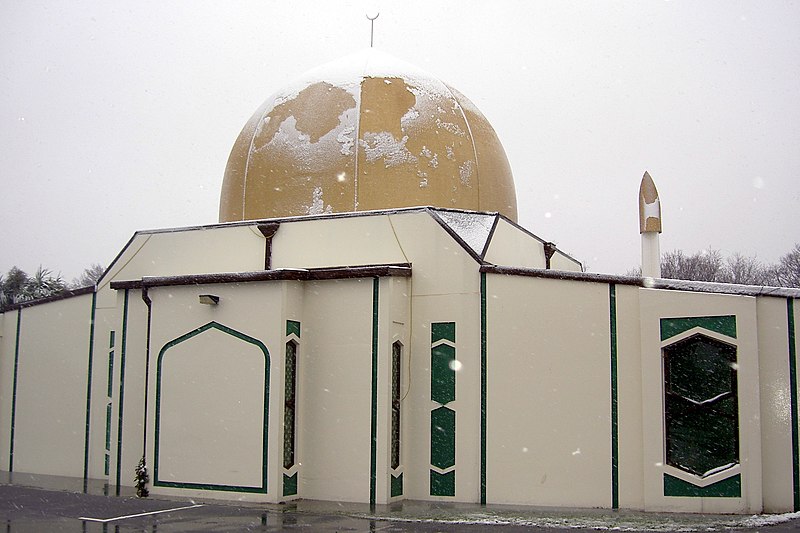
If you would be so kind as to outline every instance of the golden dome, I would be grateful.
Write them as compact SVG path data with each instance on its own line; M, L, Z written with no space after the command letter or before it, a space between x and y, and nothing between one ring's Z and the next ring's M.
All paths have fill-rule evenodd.
M481 112L461 93L416 68L370 48L309 72L299 82L271 96L244 126L232 149L225 172L220 201L220 222L339 212L363 211L425 205L481 211L497 211L516 221L516 197L510 166L496 133Z

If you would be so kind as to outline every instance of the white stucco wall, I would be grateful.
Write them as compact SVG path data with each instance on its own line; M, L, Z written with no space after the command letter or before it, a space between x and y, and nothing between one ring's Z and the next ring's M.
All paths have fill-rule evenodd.
M793 510L793 480L789 340L787 301L782 298L760 298L757 305L758 325L759 369L761 406L760 413L761 420L763 484L764 512L785 512Z
M607 285L510 276L487 275L487 317L488 325L487 368L487 502L582 507L611 507L611 389L609 321L609 294Z
M223 226L208 228L194 228L186 230L150 232L137 233L116 259L100 282L99 289L106 289L111 280L135 280L147 276L166 276L228 272L258 271L264 269L265 253L265 238L255 225L237 226ZM113 291L101 291L98 306L111 305Z
M617 368L618 384L619 504L620 508L633 509L644 509L643 482L643 454L642 385L641 336L639 308L639 288L634 286L616 285Z
M500 218L497 223L488 249L484 259L488 262L497 265L534 268L545 268L546 263L543 244L506 220Z
M398 244L388 215L336 218L328 220L304 220L283 222L273 238L272 259L272 268L314 268L336 266L348 266L390 263L403 263L408 261Z
M373 294L373 279L355 279L330 282L309 282L305 285L303 342L299 365L298 393L303 399L299 406L300 428L300 454L303 464L300 472L299 489L304 498L369 502L370 472Z
M14 310L2 314L2 320L0 324L2 328L2 336L0 336L0 470L9 471L9 454L12 410L13 392L14 356L15 352L18 311Z
M21 309L14 429L13 471L79 477L83 476L85 441L87 382L92 302L92 295L84 295Z

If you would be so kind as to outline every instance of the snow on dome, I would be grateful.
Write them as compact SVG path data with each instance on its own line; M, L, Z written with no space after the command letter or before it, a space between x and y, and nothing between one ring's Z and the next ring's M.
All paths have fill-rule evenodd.
M225 172L220 203L220 222L336 212L349 212L425 205L481 211L497 211L516 221L516 198L511 170L500 141L488 121L465 96L420 69L374 49L367 49L311 70L290 85L271 96L248 121L233 146Z

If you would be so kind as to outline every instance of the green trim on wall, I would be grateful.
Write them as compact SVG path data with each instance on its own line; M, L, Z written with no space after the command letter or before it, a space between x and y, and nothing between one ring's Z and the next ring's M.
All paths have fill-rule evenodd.
M618 356L617 333L616 288L616 284L609 284L609 291L610 348L611 369L611 443L612 509L619 509L619 447L618 438L619 434L618 419Z
M286 323L286 336L294 334L299 338L301 335L301 324L299 321L287 320Z
M443 405L455 400L456 394L456 373L452 367L452 363L455 359L456 351L454 347L446 344L441 344L431 349L431 399L434 401Z
M791 399L792 449L793 473L793 494L794 512L800 511L800 447L798 435L798 391L797 368L796 339L794 311L794 300L791 298L787 298L787 317L789 354L790 395Z
M374 506L376 502L377 462L377 427L378 377L378 335L379 331L378 327L379 311L379 287L380 279L376 277L373 280L372 339L371 370L371 419L370 466L370 482L369 493L370 505Z
M268 436L269 416L269 398L270 356L267 347L259 340L215 321L211 321L195 329L168 342L161 348L157 360L155 429L154 448L153 485L157 486L206 490L258 493L268 493L267 480ZM160 416L162 380L162 363L167 350L211 329L215 329L259 348L264 355L265 364L263 410L262 450L261 459L262 467L261 486L257 487L187 482L176 482L159 480Z
M705 487L700 487L665 473L663 479L663 488L665 496L683 497L741 497L741 475L737 474Z
M121 470L122 452L123 430L124 394L126 353L127 343L127 325L129 305L129 291L127 288L124 293L123 317L122 328L120 371L120 378L118 402L118 422L117 443L116 466L116 485L115 492L116 496L120 496L121 482Z
M722 316L687 317L673 318L661 318L661 340L663 341L695 327L698 327L722 334L735 339L737 335L736 328L736 315L724 315Z
M442 474L439 473L433 470L430 470L430 494L433 496L455 496L455 470Z
M390 497L395 497L403 495L403 473L401 473L397 476L393 475L390 476Z
M112 418L112 405L109 401L106 406L106 420L105 443L105 450L110 451L111 438L112 428L111 424Z
M487 282L486 273L480 273L480 299L481 310L480 314L481 326L481 401L480 456L480 503L484 506L486 503L487 431L487 422L486 418L487 412L487 335L488 331L487 324Z
M455 465L456 431L456 411L443 406L435 409L431 413L431 464L440 469L446 469Z
M283 496L293 496L297 494L298 476L297 471L294 475L290 476L283 474Z
M455 322L442 322L440 323L432 323L431 328L431 343L434 344L441 340L446 340L454 342L456 338L455 333Z
M14 447L15 441L15 428L16 406L18 382L18 375L21 328L21 321L22 307L17 311L17 319L15 339L15 348L12 393L11 419L10 436L9 461L9 472L13 472Z
M87 489L87 485L89 464L89 445L91 416L92 386L93 358L93 350L95 330L95 322L97 294L93 291L90 316L90 330L88 352L87 375L86 412L85 418L84 453L84 466L83 473L84 487L84 493Z
M199 490L231 492L257 493L261 494L266 493L266 489L263 487L257 487L226 485L218 484L182 482L158 481L153 483L156 486L173 488Z
M108 365L107 388L107 397L110 398L113 396L113 381L114 359L114 351L113 349L108 352Z

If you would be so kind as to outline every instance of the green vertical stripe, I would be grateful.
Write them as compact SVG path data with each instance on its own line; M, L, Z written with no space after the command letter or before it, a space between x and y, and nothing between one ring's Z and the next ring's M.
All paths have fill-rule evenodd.
M113 396L113 380L114 358L114 350L110 350L108 354L107 393L107 397L110 398Z
M10 440L9 463L9 472L13 472L14 447L15 431L15 419L17 394L18 376L20 342L21 320L22 308L18 309L16 329L15 344L14 369L13 374L12 397L11 417Z
M797 373L797 362L794 310L794 300L791 298L787 298L787 311L788 333L790 376L791 398L792 447L793 475L793 489L794 511L800 511L800 454L798 442L798 406Z
M379 277L373 278L373 312L372 335L372 365L371 388L371 434L370 457L370 505L374 506L376 502L376 458L377 452L376 448L377 444L377 389L378 385L377 381L378 373L378 342L379 290Z
M106 424L105 443L105 447L106 451L110 451L111 441L111 434L112 412L112 404L109 402L106 407Z
M487 301L486 294L487 290L486 273L481 273L480 277L481 323L481 405L480 451L480 504L486 505L486 465L487 454L486 450L487 446L486 438L487 432L487 420L486 422L487 406Z
M609 290L610 345L611 369L611 463L612 485L612 509L619 509L619 473L618 422L618 382L617 323L616 300L616 286L610 283Z
M84 454L84 468L83 472L84 488L85 493L87 489L87 485L89 464L89 444L90 432L91 410L92 374L93 370L93 351L95 328L96 300L97 293L93 291L92 296L90 319L90 334L88 350L87 386L86 403L85 433Z
M116 486L115 495L120 496L121 478L121 469L122 451L123 429L124 388L125 368L127 341L127 325L129 302L129 290L126 289L124 295L121 350L120 371L120 378L118 402L118 421L116 465Z

